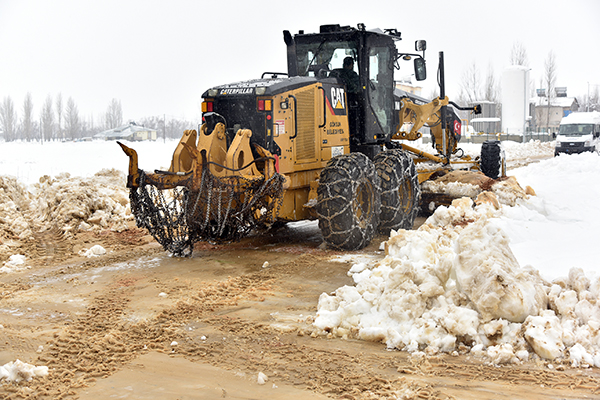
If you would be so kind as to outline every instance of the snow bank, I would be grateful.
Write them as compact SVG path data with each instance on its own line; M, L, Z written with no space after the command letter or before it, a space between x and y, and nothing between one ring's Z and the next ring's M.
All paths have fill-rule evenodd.
M35 377L42 377L48 375L48 366L36 366L25 363L17 359L16 361L8 363L0 367L0 381L4 380L17 382L26 381L31 381Z
M72 177L67 173L61 174L54 178L44 176L36 183L27 188L13 178L0 176L0 253L10 254L15 241L34 241L36 233L52 230L56 230L65 237L71 237L79 230L97 230L108 229L120 232L128 228L127 222L133 218L130 211L128 198L129 192L125 185L126 179L123 173L113 169L105 169L88 178Z
M494 180L477 171L468 171L456 170L448 173L434 180L430 180L423 182L421 186L423 193L438 193L446 194L454 198L467 197L474 199L481 194L487 192L493 193L499 204L514 206L521 200L526 199L528 195L534 194L533 188L527 187L523 189L514 177L510 176L499 180Z
M520 362L533 356L551 360L568 360L577 366L600 365L600 280L588 281L581 270L573 269L569 277L551 284L543 280L538 272L529 267L521 268L509 246L509 239L502 229L500 221L503 211L486 202L474 206L470 198L454 200L451 207L439 207L418 230L393 232L385 244L386 258L371 265L363 263L355 265L349 272L356 285L338 288L332 296L324 293L319 298L317 315L314 324L319 334L385 342L387 346L417 354L436 354L440 352L458 352L485 358L496 364Z

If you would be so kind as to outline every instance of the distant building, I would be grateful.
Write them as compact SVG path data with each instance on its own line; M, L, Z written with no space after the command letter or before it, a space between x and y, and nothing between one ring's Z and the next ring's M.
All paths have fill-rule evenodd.
M117 140L140 141L151 140L153 141L157 139L157 130L138 125L133 121L125 125L104 131L94 135L94 139L111 140Z
M552 98L550 105L548 105L548 97L534 97L530 102L533 120L531 125L534 131L556 132L563 117L579 109L579 104L576 98L572 97L566 97L566 88L564 92L565 96Z

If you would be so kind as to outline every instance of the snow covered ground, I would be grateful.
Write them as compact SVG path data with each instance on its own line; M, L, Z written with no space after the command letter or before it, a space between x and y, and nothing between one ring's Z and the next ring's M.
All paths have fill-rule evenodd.
M0 141L0 176L5 175L15 177L22 183L28 185L38 182L39 178L45 175L53 177L65 172L75 177L89 177L106 168L113 168L126 173L128 166L128 158L117 143L112 141L72 142L46 142L42 143L14 142L5 143ZM153 142L137 142L131 143L124 140L124 143L138 152L140 168L148 170L161 169L168 169L177 141L171 140L160 140Z

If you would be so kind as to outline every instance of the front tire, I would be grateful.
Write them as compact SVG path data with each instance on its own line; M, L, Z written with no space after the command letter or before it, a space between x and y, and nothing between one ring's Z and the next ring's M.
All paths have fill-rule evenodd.
M332 247L347 250L358 250L368 245L373 238L379 222L379 216L381 205L379 179L374 165L367 156L361 153L351 153L332 158L321 172L317 191L318 201L315 208L319 219L319 227L326 243Z
M481 150L481 171L487 176L492 179L497 179L502 176L506 176L506 163L503 149L502 149L500 141L496 140L490 140L483 142Z
M384 151L380 153L375 157L374 161L381 186L381 202L382 206L380 218L379 231L385 234L389 234L390 230L411 229L418 211L421 192L415 165L410 156L405 152L398 149Z

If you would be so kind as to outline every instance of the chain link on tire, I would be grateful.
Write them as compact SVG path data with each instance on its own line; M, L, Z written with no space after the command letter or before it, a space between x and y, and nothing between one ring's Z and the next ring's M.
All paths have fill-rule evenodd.
M379 179L374 165L368 157L361 153L351 153L332 158L321 172L317 191L318 195L318 201L315 208L319 219L319 227L327 244L335 248L347 250L355 250L363 248L370 243L378 226L381 205Z
M497 140L490 140L483 142L481 150L481 171L487 176L492 179L497 179L500 177L505 175L506 169L504 150L502 149L501 142Z
M411 229L418 211L421 192L415 165L410 156L399 148L378 153L374 160L377 173L380 179L381 193L381 209L379 231L385 234L389 234L390 230Z

